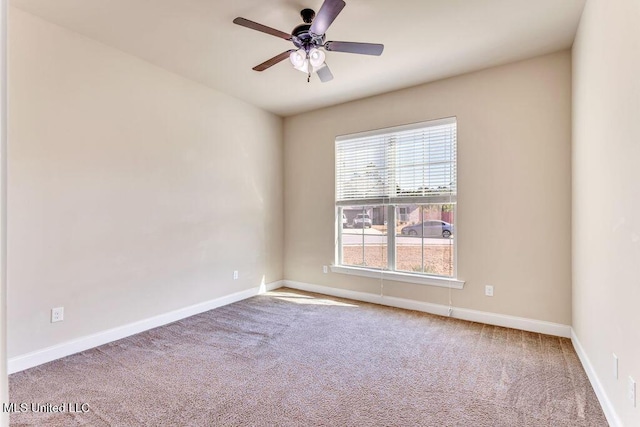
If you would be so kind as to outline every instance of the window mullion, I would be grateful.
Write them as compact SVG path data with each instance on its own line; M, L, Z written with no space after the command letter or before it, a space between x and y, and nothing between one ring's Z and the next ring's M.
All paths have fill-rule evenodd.
M425 270L425 261L424 263L425 258L424 254L425 250L424 245L425 236L424 229L424 224L425 220L424 215L424 206L420 206L420 221L422 229L421 236L421 262L422 270L421 270L424 274Z
M396 207L391 204L387 206L387 251L388 269L392 271L396 271Z
M336 246L336 251L335 255L337 262L335 263L339 265L343 263L343 243L342 245L343 237L343 226L344 228L342 217L343 219L343 208L338 206L337 213L337 236L336 236L338 244Z
M366 266L366 249L365 228L365 220L364 216L366 213L366 208L363 206L361 211L363 216L362 221L361 227L362 231L361 235L362 237L362 254L361 265Z

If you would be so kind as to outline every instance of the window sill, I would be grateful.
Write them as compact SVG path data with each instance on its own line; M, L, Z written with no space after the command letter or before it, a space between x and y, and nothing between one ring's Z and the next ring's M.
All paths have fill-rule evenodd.
M335 273L345 274L387 280L442 287L454 289L463 289L465 282L457 279L435 276L431 276L400 272L395 271L379 270L348 266L331 265L331 271Z

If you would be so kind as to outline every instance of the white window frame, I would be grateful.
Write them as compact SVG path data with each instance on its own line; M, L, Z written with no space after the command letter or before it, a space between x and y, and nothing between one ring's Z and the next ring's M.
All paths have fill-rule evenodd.
M330 266L331 272L371 278L458 289L463 289L465 282L457 277L457 260L458 234L457 229L453 236L453 249L454 277L439 276L426 273L415 273L395 270L396 246L396 235L395 230L397 206L411 203L422 204L430 203L423 200L397 197L393 201L389 198L356 202L351 206L387 206L387 224L393 224L394 233L387 233L387 269L370 268L341 264L342 256L342 235L343 227L342 220L344 201L338 205L338 177L336 168L336 228L335 263ZM441 119L353 134L336 137L336 148L339 141L352 138L382 135L452 123L458 124L456 117ZM457 199L454 214L454 224L457 224ZM444 204L448 200L442 200Z

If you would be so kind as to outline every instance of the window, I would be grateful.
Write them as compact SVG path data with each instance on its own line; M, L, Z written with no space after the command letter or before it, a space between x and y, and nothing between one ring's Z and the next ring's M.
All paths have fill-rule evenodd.
M336 141L336 199L338 240L335 271L353 274L371 275L377 273L392 273L406 281L415 281L419 283L432 283L423 278L442 279L441 283L461 282L456 280L456 258L455 254L457 235L455 227L456 204L456 118L448 118L434 121L338 137Z
M396 238L396 270L449 277L454 277L454 234L453 215L455 204L447 204L435 203L433 204L415 205L410 209L415 212L414 216L415 220L404 226L399 226L397 230L398 234Z

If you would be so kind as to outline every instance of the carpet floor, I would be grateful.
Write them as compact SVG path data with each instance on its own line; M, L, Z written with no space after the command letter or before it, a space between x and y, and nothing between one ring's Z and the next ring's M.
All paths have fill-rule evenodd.
M459 426L607 426L606 420L570 340L566 339L285 289L280 289L11 375L10 398L13 403L35 404L37 410L11 413L11 425L60 426ZM47 405L67 404L65 413L47 412Z

